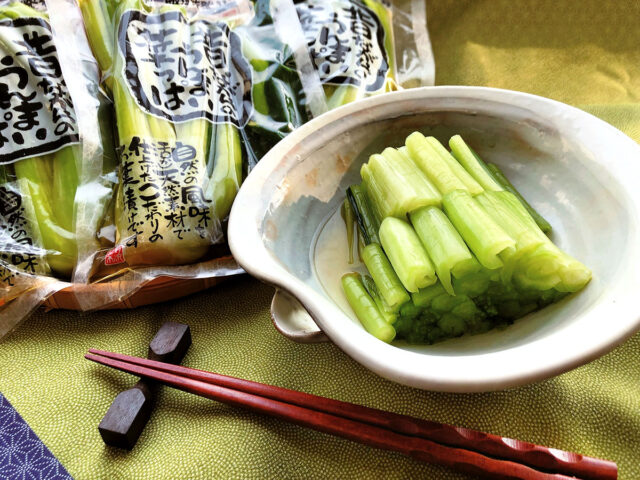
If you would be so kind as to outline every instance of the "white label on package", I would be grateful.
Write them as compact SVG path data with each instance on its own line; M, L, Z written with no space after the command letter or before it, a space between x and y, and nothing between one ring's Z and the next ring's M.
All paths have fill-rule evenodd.
M53 152L65 146L79 141L76 119L70 94L63 78L49 24L42 18L20 18L12 20L6 19L0 21L0 164L9 163L24 158Z
M240 39L225 23L200 20L188 21L180 11L169 11L159 14L148 14L135 10L129 10L122 15L119 31L119 47L124 59L124 74L129 90L141 108L152 115L178 123L200 118L205 118L213 123L228 123L238 126L245 126L251 113L251 74L249 64L242 55Z
M382 89L389 69L389 65L384 45L384 30L377 16L359 0L309 0L295 5L307 43L310 55L323 83L339 85L347 84L362 88L371 93Z

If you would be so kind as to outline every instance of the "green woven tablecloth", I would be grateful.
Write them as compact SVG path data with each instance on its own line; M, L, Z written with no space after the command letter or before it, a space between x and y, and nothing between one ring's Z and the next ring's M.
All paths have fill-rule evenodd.
M331 344L297 345L280 336L271 325L268 310L273 290L247 277L183 300L130 311L81 314L69 312L37 313L0 344L0 389L76 479L284 478L468 478L438 467L421 464L393 453L379 451L166 388L161 393L157 407L135 450L128 452L104 447L96 427L117 392L132 385L133 378L83 360L83 355L90 346L145 356L147 343L161 324L169 319L190 324L194 340L184 364L394 411L481 430L618 461L621 479L640 479L640 335L636 335L608 355L564 375L534 385L503 392L470 395L434 393L403 387L374 376ZM436 60L438 84L486 85L530 92L576 105L601 117L640 142L640 1L428 1L428 22ZM615 319L602 319L603 331Z

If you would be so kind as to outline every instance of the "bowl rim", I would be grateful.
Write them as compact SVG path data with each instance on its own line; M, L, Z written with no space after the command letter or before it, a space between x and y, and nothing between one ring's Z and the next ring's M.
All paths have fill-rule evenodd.
M577 342L568 344L567 328L517 347L472 356L474 372L486 372L481 376L468 375L469 356L432 356L401 349L377 340L353 322L330 300L319 294L284 268L267 249L262 240L261 224L268 205L259 202L263 185L277 170L282 158L298 144L319 129L333 122L346 121L354 113L402 100L454 97L460 99L479 100L524 107L547 119L560 114L563 122L579 121L583 130L597 130L598 143L612 143L627 154L613 164L614 172L624 168L626 174L616 178L622 182L624 176L638 178L640 171L640 146L618 129L588 113L566 104L533 94L489 87L463 86L438 86L412 89L371 97L330 111L301 126L271 149L247 177L238 194L231 211L228 228L229 245L233 255L246 272L263 281L286 291L300 301L326 335L347 354L379 375L402 384L430 390L456 392L475 392L497 390L519 386L554 376L586 363L606 353L624 341L640 328L640 298L628 296L627 302L608 305L607 315L622 315L625 320L607 325L606 334L589 334ZM636 220L640 220L640 190L627 190ZM515 350L519 358L534 359L514 369L508 360ZM549 358L537 358L541 353L554 349L563 353ZM594 307L591 316L603 309ZM337 319L345 318L341 325Z

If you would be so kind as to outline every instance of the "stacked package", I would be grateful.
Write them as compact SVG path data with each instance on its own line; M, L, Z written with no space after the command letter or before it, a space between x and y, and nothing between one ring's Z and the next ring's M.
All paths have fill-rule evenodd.
M343 104L396 89L433 83L433 64L428 45L418 45L417 39L428 39L423 1L404 2L405 10L378 0L165 0L29 0L29 4L0 0L0 314L0 336L51 294L72 284L108 282L109 288L73 289L79 309L95 309L118 302L160 274L189 279L242 273L229 254L225 239L225 225L235 196L248 172L276 143L305 122ZM403 44L396 42L396 32L402 32ZM417 25L424 30L408 34Z

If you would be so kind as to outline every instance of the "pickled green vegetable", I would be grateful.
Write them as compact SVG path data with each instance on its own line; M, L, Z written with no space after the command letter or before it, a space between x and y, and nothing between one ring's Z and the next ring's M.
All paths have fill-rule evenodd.
M364 250L364 262L371 276L364 280L372 305L376 305L380 315L392 321L398 338L417 343L433 343L466 334L478 334L511 322L585 287L593 275L587 267L558 248L544 233L545 224L514 189L509 187L497 169L488 167L458 135L451 139L452 154L434 137L426 138L416 131L407 138L406 145L398 149L388 149L374 156L361 168L362 186L351 186L348 193L356 214L364 213L358 223L361 232L369 243ZM424 199L437 197L440 201L429 204ZM410 160L416 168L407 167L406 160ZM379 238L381 245L370 241Z

